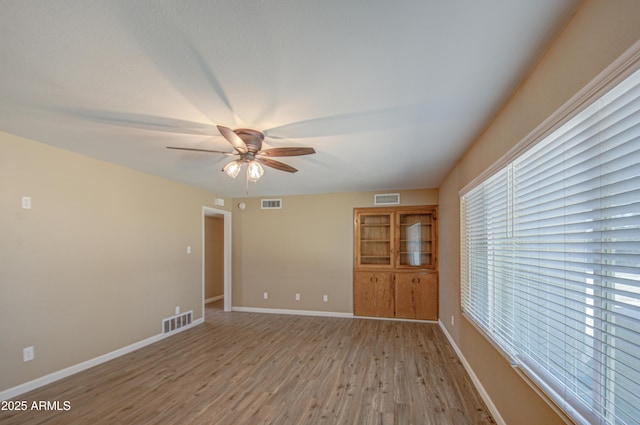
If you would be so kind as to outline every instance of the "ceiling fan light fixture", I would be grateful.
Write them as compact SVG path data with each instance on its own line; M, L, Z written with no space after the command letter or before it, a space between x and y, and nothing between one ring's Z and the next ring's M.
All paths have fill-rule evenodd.
M270 157L289 157L307 155L316 153L314 149L309 147L289 147L271 148L262 150L262 145L264 138L264 133L256 130L243 128L233 130L224 126L218 125L217 127L221 134L234 148L234 152L229 152L207 149L167 146L168 149L203 152L228 155L238 155L239 158L228 163L223 167L222 171L232 178L236 178L240 172L244 163L247 163L247 194L248 192L248 182L257 182L264 173L263 165L282 171L290 173L296 173L297 169L285 163L273 159Z
M254 160L253 160L249 162L247 169L247 174L248 180L252 182L256 182L264 173L264 170L260 163Z
M233 178L235 178L239 173L242 166L242 161L240 160L233 160L235 161L230 162L223 167L223 171L229 176Z

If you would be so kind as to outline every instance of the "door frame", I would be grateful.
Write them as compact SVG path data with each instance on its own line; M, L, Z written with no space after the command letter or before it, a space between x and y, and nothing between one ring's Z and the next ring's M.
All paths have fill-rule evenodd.
M205 219L207 216L222 217L224 230L223 242L224 246L223 272L224 288L223 294L224 298L224 311L229 312L232 308L232 302L231 255L231 229L232 231L231 221L232 215L230 211L221 210L204 206L202 208L202 297L202 311L205 312L205 279L206 261L205 238Z

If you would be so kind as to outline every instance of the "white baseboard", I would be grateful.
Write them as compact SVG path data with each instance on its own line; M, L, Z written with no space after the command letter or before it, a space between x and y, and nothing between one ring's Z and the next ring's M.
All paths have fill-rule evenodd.
M243 307L233 306L232 311L257 313L274 314L297 315L310 316L329 317L352 318L391 321L399 321L425 323L438 324L438 321L430 320L407 319L399 318L365 316L356 316L352 313L342 313L338 312L305 310L287 309L261 308L251 307Z
M354 318L376 320L393 321L410 322L421 323L438 324L438 321L433 320L411 319L400 318L392 317L384 317L364 316L354 316Z
M216 296L209 298L205 299L205 304L207 304L211 302L217 301L224 298L224 295L218 295L220 296Z
M261 313L276 314L295 315L310 316L329 317L352 318L354 317L353 313L346 313L323 311L296 310L292 309L280 309L266 308L244 307L232 307L232 311L244 312Z
M0 400L7 400L77 373L119 357L154 343L169 337L200 324L204 323L204 317L193 321L190 325L181 328L170 333L156 335L86 361L49 374L0 392Z
M500 414L498 410L485 389L467 361L444 325L441 321L438 321L441 329L454 349L461 362L465 368L478 392L488 408L494 419L498 425L506 425L506 423Z

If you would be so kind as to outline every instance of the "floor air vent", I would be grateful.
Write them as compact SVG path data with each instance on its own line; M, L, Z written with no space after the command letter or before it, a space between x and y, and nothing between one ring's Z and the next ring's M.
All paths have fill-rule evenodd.
M388 194L374 194L374 205L400 205L400 193L390 193Z
M188 325L192 323L192 310L184 313L164 319L162 323L163 333L169 333L177 330Z

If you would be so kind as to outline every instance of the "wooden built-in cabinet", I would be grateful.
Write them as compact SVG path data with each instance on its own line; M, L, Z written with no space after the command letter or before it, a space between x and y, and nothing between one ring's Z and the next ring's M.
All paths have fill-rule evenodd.
M354 210L354 314L358 316L393 317L410 319L437 320L438 316L437 241L437 206L422 206L420 207L374 208L360 208Z

